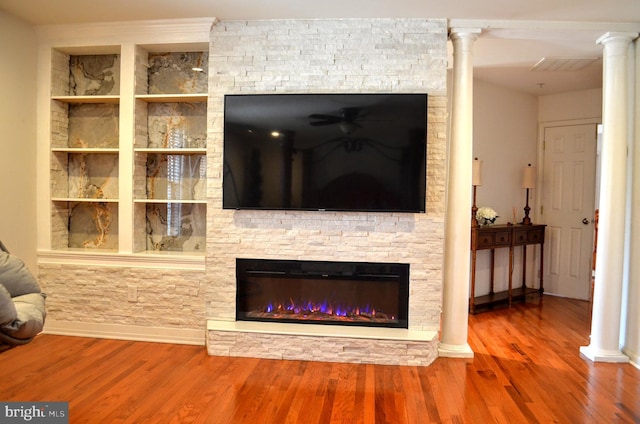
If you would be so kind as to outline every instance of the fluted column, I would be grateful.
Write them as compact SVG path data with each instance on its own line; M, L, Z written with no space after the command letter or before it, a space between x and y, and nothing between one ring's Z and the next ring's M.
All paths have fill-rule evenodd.
M627 152L629 137L629 60L628 55L630 43L638 34L610 32L604 35L597 41L604 46L603 83L603 138L602 142L599 211L598 259L595 274L591 336L591 344L580 348L581 355L593 361L606 362L628 362L629 358L620 352L620 334L625 245L625 221L627 193Z
M470 232L469 215L471 208L471 194L473 131L473 46L480 33L480 29L452 29L450 35L453 45L453 65L451 131L448 153L447 194L445 225L445 246L441 341L438 355L448 357L473 357L473 352L468 344L468 308L470 269Z

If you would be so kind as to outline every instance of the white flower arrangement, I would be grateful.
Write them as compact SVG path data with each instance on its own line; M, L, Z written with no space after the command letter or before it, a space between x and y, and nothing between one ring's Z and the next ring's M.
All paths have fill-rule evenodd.
M476 218L481 225L486 225L493 224L498 217L497 212L493 209L489 207L482 207L477 210L476 214Z

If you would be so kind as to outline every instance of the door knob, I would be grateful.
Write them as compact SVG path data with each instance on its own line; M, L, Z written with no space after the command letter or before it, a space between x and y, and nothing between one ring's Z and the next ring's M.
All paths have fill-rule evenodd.
M584 225L588 225L590 222L588 218L584 218L583 217L582 222Z

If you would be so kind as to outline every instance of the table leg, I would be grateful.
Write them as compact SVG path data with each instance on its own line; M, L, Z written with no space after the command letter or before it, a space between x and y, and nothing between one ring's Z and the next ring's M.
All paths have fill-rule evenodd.
M543 278L544 280L544 243L543 241L540 245L540 286L539 291L540 295L542 295L544 291Z
M523 266L522 277L522 288L526 290L526 277L527 259L526 261L527 253L527 245L522 245L523 251L522 262Z
M509 246L509 266L508 287L508 298L509 306L511 306L512 302L512 288L513 266L513 246Z
M471 314L474 314L475 304L474 305L475 289L476 264L476 259L477 253L475 249L472 250L471 274L471 293L469 301L469 310Z
M495 249L491 249L490 264L490 295L494 295L494 290L495 262Z

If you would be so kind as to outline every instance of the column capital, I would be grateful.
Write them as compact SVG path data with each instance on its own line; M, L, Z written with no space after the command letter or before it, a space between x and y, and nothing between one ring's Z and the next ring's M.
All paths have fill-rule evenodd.
M606 44L615 41L619 41L629 43L638 37L639 34L635 32L606 32L596 40L596 44Z
M463 39L463 38L475 40L478 38L482 31L481 28L453 27L449 29L449 38L453 40L458 39Z

